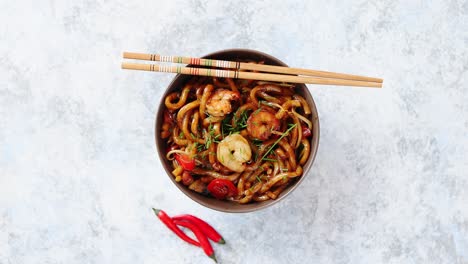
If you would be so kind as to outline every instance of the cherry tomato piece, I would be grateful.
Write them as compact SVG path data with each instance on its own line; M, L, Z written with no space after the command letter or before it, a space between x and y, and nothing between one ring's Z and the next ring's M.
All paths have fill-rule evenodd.
M194 159L189 157L188 155L182 154L177 153L176 155L175 153L175 157L177 161L184 169L185 170L190 171L194 169L195 167L195 161Z
M223 179L213 179L215 180L211 181L207 188L211 195L218 199L224 199L227 197L231 197L237 195L237 189L231 181Z
M311 130L307 127L303 126L302 127L302 131L303 137L305 137L306 138L311 136L312 134Z

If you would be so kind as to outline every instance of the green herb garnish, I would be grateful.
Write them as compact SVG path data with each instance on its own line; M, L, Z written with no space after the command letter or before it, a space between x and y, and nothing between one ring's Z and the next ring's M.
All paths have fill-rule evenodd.
M269 156L268 155L271 151L278 143L280 141L286 136L287 136L292 129L296 127L296 124L293 125L285 131L286 132L282 134L274 143L263 156L262 159L262 161L265 157Z
M261 109L259 105L259 107L255 112L254 111L252 115L257 115L262 109L262 107Z
M221 123L221 129L223 137L224 139L224 134L230 134L228 135L234 134L239 132L243 129L247 127L247 121L249 117L248 113L247 111L243 111L238 117L234 114L229 115L225 117Z
M203 144L199 144L197 141L196 145L197 147L197 151L200 152L204 150L204 145Z
M255 146L260 147L261 146L263 142L261 140L253 139L252 142Z
M265 101L259 100L258 103L258 108L260 108L261 104Z
M212 138L208 135L205 142L205 148L208 149L209 149L210 146L212 142L211 139Z

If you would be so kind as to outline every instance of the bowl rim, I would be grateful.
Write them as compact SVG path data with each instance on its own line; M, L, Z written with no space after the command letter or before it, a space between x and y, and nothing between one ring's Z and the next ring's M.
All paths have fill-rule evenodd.
M236 208L228 208L234 203L227 201L222 201L225 206L214 205L204 201L199 197L201 194L196 193L184 186L176 182L165 162L165 155L162 154L164 146L159 144L159 128L162 123L162 113L165 105L164 101L169 92L172 92L172 87L182 78L188 78L187 75L177 74L167 86L161 97L156 111L155 126L155 139L156 151L158 154L159 160L167 175L176 187L193 201L203 206L220 212L231 213L245 213L257 211L264 209L278 203L283 200L299 186L304 180L312 167L316 157L318 150L320 135L320 128L318 112L315 102L309 88L304 84L296 84L304 87L304 93L308 93L310 97L309 103L312 111L313 132L313 136L311 144L311 152L308 160L304 167L303 173L299 179L290 186L285 189L275 200L270 200L256 203L252 206L242 205ZM249 53L266 58L269 60L274 61L276 65L284 66L288 66L287 64L273 56L257 50L249 49L239 49L225 49L209 53L201 57L214 59L234 53ZM216 198L208 197L211 200Z

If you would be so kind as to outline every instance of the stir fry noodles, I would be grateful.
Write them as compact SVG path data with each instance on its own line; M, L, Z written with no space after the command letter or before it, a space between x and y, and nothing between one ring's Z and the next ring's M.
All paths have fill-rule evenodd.
M295 86L291 84L264 82L251 80L238 80L207 77L193 77L178 91L168 94L165 100L164 120L160 133L161 138L167 143L166 157L173 166L172 173L176 181L186 186L193 191L220 199L225 199L242 204L276 199L284 189L302 175L304 165L309 158L312 133L311 108L303 97L295 91Z

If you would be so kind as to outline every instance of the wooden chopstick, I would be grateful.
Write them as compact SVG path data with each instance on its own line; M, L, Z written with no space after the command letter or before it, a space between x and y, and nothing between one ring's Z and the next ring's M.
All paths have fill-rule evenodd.
M127 59L131 59L166 62L190 64L194 65L218 67L219 68L229 68L239 70L250 70L264 72L277 73L295 75L301 75L318 77L360 81L382 83L384 79L369 77L339 73L307 69L283 67L283 66L266 65L250 63L220 60L204 59L188 57L172 56L164 56L157 54L148 54L142 53L124 52L123 57Z
M160 65L156 64L128 63L122 63L122 68L125 69L161 72L167 72L191 75L208 76L239 79L247 79L279 82L302 83L313 84L330 85L355 86L381 88L383 83L362 81L327 78L304 76L300 76L276 74L262 73L248 72L228 70L223 70L207 68L200 68L177 66Z

